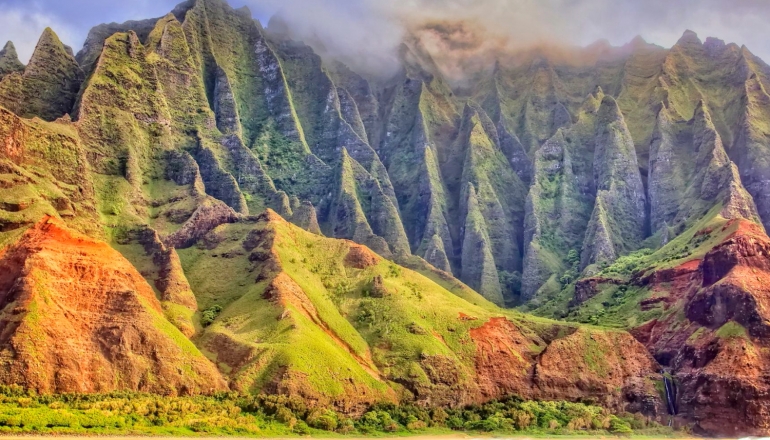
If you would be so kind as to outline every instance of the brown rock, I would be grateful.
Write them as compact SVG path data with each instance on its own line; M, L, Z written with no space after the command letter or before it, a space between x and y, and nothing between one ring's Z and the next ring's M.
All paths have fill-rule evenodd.
M476 374L482 400L486 400L514 395L532 399L594 402L617 411L641 412L654 417L663 413L663 404L649 379L657 376L658 365L643 346L626 332L596 332L582 329L548 343L522 334L516 325L504 318L494 318L482 326L471 330L471 337L476 345Z
M202 203L188 220L184 223L180 229L163 240L166 246L176 248L182 249L190 247L216 227L226 223L233 223L237 221L239 217L230 207L218 200L210 198Z
M770 325L770 243L761 226L739 218L726 224L721 232L730 229L734 231L708 253L702 261L694 260L675 268L655 273L643 280L653 291L668 292L666 303L683 309L686 319L675 313L644 324L633 331L634 336L648 347L658 361L673 372L677 383L677 405L679 416L693 424L696 432L708 435L723 436L768 435L770 431L770 389L765 372L770 360ZM721 332L727 323L731 327Z

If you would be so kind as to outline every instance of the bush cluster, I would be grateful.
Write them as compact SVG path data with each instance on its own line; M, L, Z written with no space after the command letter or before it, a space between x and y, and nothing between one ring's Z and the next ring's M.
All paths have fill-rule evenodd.
M577 403L526 401L514 398L456 409L423 407L412 405L378 404L356 417L346 416L330 409L316 407L299 398L273 395L243 396L231 392L208 397L169 397L131 393L116 393L96 395L81 395L73 394L45 396L28 393L17 387L0 387L0 433L77 434L130 434L248 436L305 435L317 432L335 432L341 434L364 434L421 432L428 429L485 432L573 433L578 432L629 434L636 431L663 432L664 428L639 415L614 415L601 407Z
M643 269L645 264L648 264L648 258L655 252L651 249L644 248L625 256L618 258L612 265L605 269L604 273L607 275L617 275L626 276L635 274L639 270Z
M244 410L251 412L257 412L286 424L298 434L307 433L309 428L346 434L353 433L367 434L420 432L429 429L450 429L455 431L552 433L563 434L582 432L623 435L638 431L662 434L667 430L654 421L638 414L615 415L602 407L580 403L541 401L527 401L514 397L481 405L473 405L458 409L444 408L429 408L413 405L377 404L356 418L348 418L330 410L321 410L308 407L301 399L282 396L257 396Z

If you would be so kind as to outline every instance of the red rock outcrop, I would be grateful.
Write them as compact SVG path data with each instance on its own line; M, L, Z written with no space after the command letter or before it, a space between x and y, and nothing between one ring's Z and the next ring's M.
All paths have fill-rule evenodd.
M571 334L549 341L535 341L524 335L514 323L504 318L494 318L480 327L471 330L470 334L476 346L476 372L482 401L516 394L528 399L594 402L617 411L639 412L652 416L664 414L662 403L654 388L652 380L657 378L658 364L649 354L643 345L626 332L592 331L585 329L569 329Z
M693 424L697 432L717 436L770 435L770 380L765 367L770 364L770 248L770 241L760 226L745 220L734 220L725 225L722 231L735 230L710 251L702 261L693 261L674 269L653 274L645 280L653 290L668 290L667 307L680 308L683 313L670 313L664 318L646 323L633 331L638 340L645 344L660 363L672 371L678 388L676 405L682 418Z
M44 393L57 392L103 392L127 390L168 394L208 393L228 389L218 370L164 317L162 308L152 289L132 265L108 245L70 231L58 220L46 216L0 256L0 383L16 384Z

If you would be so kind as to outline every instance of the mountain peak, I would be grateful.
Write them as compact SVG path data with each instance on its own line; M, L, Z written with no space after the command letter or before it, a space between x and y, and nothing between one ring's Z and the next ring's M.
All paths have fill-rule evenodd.
M38 45L45 43L46 44L52 44L63 45L57 34L50 27L46 27L43 32L38 42Z
M588 113L594 113L598 111L605 96L605 94L601 86L597 86L592 93L589 94L584 101L581 107L581 110Z
M45 62L54 61L58 63L67 63L70 58L72 63L76 63L71 53L59 38L57 34L48 26L41 35L29 63L30 68L38 63Z
M721 39L712 37L707 37L704 43L704 45L710 46L713 47L725 47L726 45L725 41Z
M635 46L641 46L646 45L649 43L640 35L636 35L629 43L630 45Z
M0 52L0 55L5 56L17 56L17 54L15 46L12 41L8 41Z
M24 69L24 74L20 84L19 93L5 97L4 105L9 105L17 109L18 114L23 117L30 117L37 116L45 120L52 121L57 119L71 111L84 78L84 73L71 53L51 28L45 28L39 40L28 65Z
M700 100L696 106L694 112L694 120L697 122L701 121L705 122L710 125L712 125L712 120L711 113L707 104L704 100Z
M24 65L19 61L15 46L11 41L8 41L0 52L0 77L13 72L24 71Z
M599 116L602 120L607 122L614 121L620 121L624 119L621 111L615 99L612 96L607 95L602 96L601 105L599 109Z
M703 44L699 37L698 37L697 33L691 30L686 30L683 34L681 38L678 40L677 45L692 45L694 44L701 45Z

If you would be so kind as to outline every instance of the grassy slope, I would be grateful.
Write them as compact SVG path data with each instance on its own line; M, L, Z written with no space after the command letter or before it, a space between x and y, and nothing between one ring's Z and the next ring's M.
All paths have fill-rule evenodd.
M297 386L305 393L319 392L333 401L351 392L345 384L351 379L365 396L390 399L406 391L397 383L431 384L421 361L426 357L441 356L457 367L465 381L472 379L475 347L467 332L497 316L507 316L521 326L522 332L535 340L544 328L553 328L554 322L499 309L471 290L426 265L414 265L425 274L398 266L365 250L375 263L361 270L345 262L348 252L357 246L350 242L326 238L306 232L276 217L267 223L263 215L257 224L222 225L203 241L220 243L212 249L199 246L179 251L185 271L196 292L201 311L217 305L224 309L196 341L223 370L233 375L240 390L262 391L280 372L291 378L287 386ZM243 242L253 234L275 236L271 249L275 256L271 263L251 263ZM301 291L296 300L277 302L264 298L275 276L292 281ZM376 277L382 277L384 295L380 298L373 283ZM227 351L219 348L224 340L238 349ZM280 267L264 277L265 267L273 264ZM478 319L460 320L461 313ZM247 353L235 360L232 352ZM257 252L265 253L269 250L258 247Z

